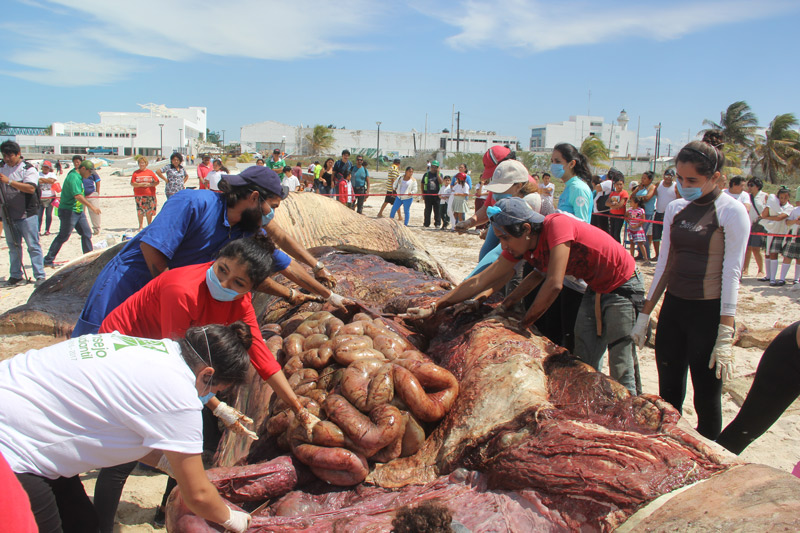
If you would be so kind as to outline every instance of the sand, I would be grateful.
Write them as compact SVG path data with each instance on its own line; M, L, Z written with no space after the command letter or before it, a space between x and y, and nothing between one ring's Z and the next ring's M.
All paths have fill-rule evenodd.
M755 279L755 265L751 265L751 274L743 279L739 295L737 322L762 337L778 333L778 329L770 331L776 321L786 324L798 319L800 287L773 288ZM474 268L482 241L474 234L459 235L454 232L422 227L424 203L413 202L410 227L427 248L447 269L456 280L462 280ZM796 402L768 432L746 450L741 457L746 461L766 464L789 472L800 459L800 410ZM136 471L127 482L118 514L118 531L165 531L149 524L161 499L166 481L166 476ZM101 234L92 240L96 244L104 241L121 240L124 234L134 234L138 226L133 198L101 199L102 227ZM733 398L745 395L763 351L764 342L761 347L743 348L735 346L738 378L727 388L723 398L723 427L735 416L739 407ZM130 174L135 166L126 167L125 176L110 175L120 167L100 169L103 196L131 195ZM6 338L0 350L0 359L28 349L51 344L53 338L39 336ZM639 354L644 392L658 394L658 379L652 347L645 347ZM5 311L25 302L33 290L33 285L0 289L0 311ZM57 261L68 261L81 255L80 239L74 232L57 257ZM376 217L384 196L368 198L364 211L365 216ZM5 241L0 241L0 280L8 276L8 255ZM691 423L697 422L692 403L692 391L690 382L683 413ZM58 229L57 218L51 228L52 235L40 238L45 254ZM93 494L95 473L84 475L84 483L89 494ZM654 268L641 266L648 287ZM163 185L158 188L160 207L165 200ZM385 192L384 184L378 182L371 192ZM30 275L30 264L26 253L24 259ZM196 176L195 168L189 168L189 176ZM191 177L189 186L197 182ZM377 177L383 177L386 173L377 173ZM388 205L383 215L388 217Z

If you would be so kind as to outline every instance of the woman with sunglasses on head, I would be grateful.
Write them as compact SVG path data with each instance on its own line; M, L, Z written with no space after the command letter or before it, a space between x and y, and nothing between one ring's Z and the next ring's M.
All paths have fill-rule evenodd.
M482 272L468 279L429 306L408 309L409 319L426 318L445 308L470 299L487 297L504 286L513 275L516 263L524 259L535 268L495 311L503 314L541 284L538 294L524 316L521 325L526 328L538 320L553 303L563 288L565 276L571 275L584 280L588 287L580 304L575 331L575 355L595 368L599 367L603 355L608 348L610 375L635 395L637 392L633 360L634 354L630 335L635 319L635 305L645 297L642 281L633 259L608 233L565 214L557 213L545 217L533 211L522 198L507 198L488 209L491 227L501 244L503 251L499 259Z
M665 212L661 250L647 300L631 335L640 347L644 344L650 315L662 294L666 293L659 317L655 340L655 354L659 377L659 395L681 412L685 398L687 372L691 373L694 392L694 405L698 418L697 431L706 438L715 440L721 431L721 384L732 377L734 369L733 339L734 323L741 270L750 229L750 221L744 204L720 191L721 171L725 163L720 132L708 131L702 141L693 141L682 148L676 158L677 185L681 198L671 201Z
M264 343L252 304L250 291L259 286L272 273L274 246L266 236L260 234L253 237L235 240L224 246L215 261L171 270L157 277L111 312L99 328L101 333L116 331L131 336L156 339L180 336L189 328L215 322L226 324L242 321L252 330L253 343L248 352L251 363L258 373L293 411L309 432L318 420L300 404L274 357ZM100 533L113 532L114 519L124 482L137 463L133 462L102 470L98 476L95 503L100 519ZM204 398L204 403L230 430L258 438L241 423L249 419L215 397ZM216 450L218 439L211 439L215 442L206 442L206 450Z
M78 475L99 468L138 460L173 474L189 508L199 516L238 533L248 530L250 515L229 508L207 478L202 463L203 436L199 396L220 391L244 381L248 367L247 349L252 341L249 328L239 321L229 326L214 325L188 329L180 340L150 340L113 333L80 337L38 350L32 350L0 363L0 401L15 408L0 410L0 451L28 495L40 533L98 531L97 516Z

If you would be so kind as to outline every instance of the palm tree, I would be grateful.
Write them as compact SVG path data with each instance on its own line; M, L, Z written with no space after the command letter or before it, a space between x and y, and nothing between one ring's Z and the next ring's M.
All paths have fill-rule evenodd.
M608 161L610 154L608 149L600 138L592 135L584 140L580 148L580 153L585 156L589 164L594 167L599 166L605 166L600 163L603 161Z
M758 119L749 106L745 101L737 101L728 106L726 110L720 114L720 122L718 123L707 119L702 122L711 129L720 130L726 143L738 147L746 152L751 152L754 145L755 132L758 125ZM708 130L701 130L701 134Z
M756 164L760 166L768 180L772 183L776 183L779 174L791 171L800 166L800 133L794 129L799 123L793 112L779 115L774 118L765 134L763 141L759 142L755 148Z
M316 155L326 151L333 147L335 139L330 127L323 126L318 124L314 126L312 133L306 135L305 140L309 143L312 155Z

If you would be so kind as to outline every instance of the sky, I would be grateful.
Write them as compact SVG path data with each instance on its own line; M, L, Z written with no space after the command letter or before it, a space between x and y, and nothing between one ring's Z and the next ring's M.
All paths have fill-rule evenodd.
M639 0L576 1L572 0L357 0L277 2L273 0L136 0L6 0L1 21L4 53L0 57L0 81L4 98L0 120L19 126L46 126L54 122L99 122L98 111L141 111L137 105L151 102L173 107L206 106L210 130L226 130L226 140L238 139L240 126L270 120L296 125L332 124L353 129L375 129L379 120L383 131L425 131L439 131L450 127L453 108L461 113L461 129L489 130L518 137L527 148L531 126L567 120L570 115L591 113L612 122L624 107L630 117L629 129L641 124L642 147L652 146L656 124L662 122L662 154L681 145L703 128L703 119L719 120L720 112L736 100L746 100L765 128L776 114L800 112L797 95L800 73L790 55L797 48L800 6L796 0L643 2Z

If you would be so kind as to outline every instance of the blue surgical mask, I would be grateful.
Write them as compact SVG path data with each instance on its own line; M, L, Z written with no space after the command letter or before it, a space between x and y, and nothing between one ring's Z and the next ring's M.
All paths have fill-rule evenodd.
M680 193L681 197L691 202L692 202L698 199L703 196L702 188L698 187L682 187L680 183L681 182L677 182L677 188Z
M493 193L493 198L497 201L507 198L511 197L511 193Z
M206 278L206 282L212 297L216 300L224 302L232 301L241 294L237 292L237 291L223 287L212 266L207 271Z
M214 397L216 393L212 392L209 392L209 393L203 396L198 396L201 401L203 405L206 405L210 399Z
M550 164L550 172L551 176L560 179L563 177L565 172L563 164Z
M264 215L262 213L262 227L266 227L272 220L274 217L275 211L273 207L268 214Z

